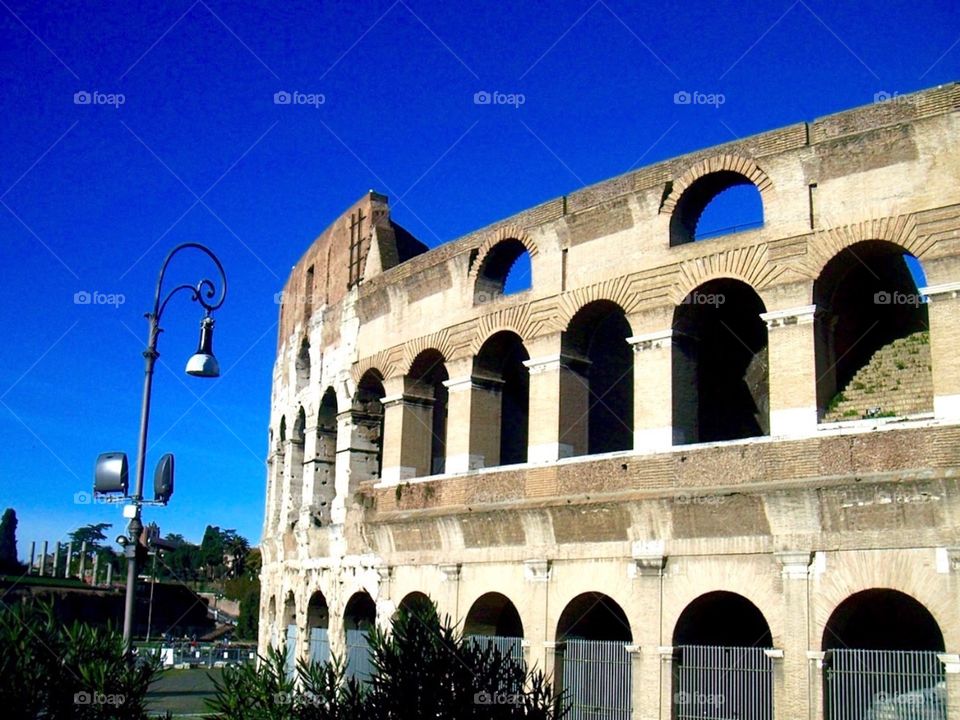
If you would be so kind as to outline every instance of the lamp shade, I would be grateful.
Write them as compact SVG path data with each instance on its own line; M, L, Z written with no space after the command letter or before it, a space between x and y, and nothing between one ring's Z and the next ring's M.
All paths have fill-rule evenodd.
M186 374L198 377L215 378L220 376L219 364L213 353L212 345L214 321L212 317L206 315L201 322L200 338L197 351L189 359L186 366Z

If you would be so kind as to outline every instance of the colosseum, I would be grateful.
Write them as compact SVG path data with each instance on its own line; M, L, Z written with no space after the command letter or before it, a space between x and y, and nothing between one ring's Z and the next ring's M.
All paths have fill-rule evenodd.
M365 628L387 624L398 607L431 600L479 642L492 642L543 670L572 702L572 719L960 719L960 84L950 84L768 132L658 163L549 201L431 250L392 220L387 198L370 190L310 244L283 288L271 407L263 552L260 648L288 641L288 661L340 654L361 681L369 673ZM701 221L730 191L756 198L757 216L749 223L708 230Z

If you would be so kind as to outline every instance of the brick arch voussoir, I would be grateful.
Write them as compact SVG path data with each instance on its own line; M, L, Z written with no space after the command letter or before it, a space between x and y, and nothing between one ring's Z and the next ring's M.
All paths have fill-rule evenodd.
M663 202L660 209L660 214L672 214L684 192L696 181L710 174L723 171L735 172L749 179L757 188L765 202L769 192L773 187L772 181L753 159L742 156L724 154L708 158L692 166L675 181L668 196Z

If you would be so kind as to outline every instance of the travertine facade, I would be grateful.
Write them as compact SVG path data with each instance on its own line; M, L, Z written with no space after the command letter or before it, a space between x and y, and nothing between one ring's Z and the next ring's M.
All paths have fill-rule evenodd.
M273 386L262 580L261 649L295 624L300 655L307 655L310 628L326 627L334 651L344 650L344 627L356 627L359 592L384 624L403 599L418 591L477 634L523 635L526 658L560 677L567 637L622 641L629 654L632 718L669 718L677 698L677 646L763 646L770 661L775 718L824 718L824 652L845 646L938 651L952 719L960 718L960 246L960 88L955 84L773 131L650 166L544 204L430 251L390 220L386 198L370 192L317 239L294 269L284 290ZM895 400L834 423L824 420L847 387L871 394L853 374L868 363L891 373L888 392L930 393L920 413L899 417ZM726 187L756 186L763 203L763 226L696 240L700 211ZM931 361L882 369L885 349L896 338L903 353L914 340ZM504 279L514 259L529 256L533 283L526 291L504 294ZM918 258L927 287L918 293L915 266L908 273L902 253ZM746 637L759 610L760 637ZM897 371L924 373L915 383Z

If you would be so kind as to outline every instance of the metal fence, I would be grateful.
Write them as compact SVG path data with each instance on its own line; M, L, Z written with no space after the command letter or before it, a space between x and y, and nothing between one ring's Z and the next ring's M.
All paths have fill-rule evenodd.
M824 659L824 693L826 720L947 720L947 703L944 665L938 660L936 652L839 649L826 651Z
M359 682L367 682L374 673L368 640L369 631L360 629L346 629L346 649L347 653L346 676L354 678Z
M632 711L631 701L632 673L630 655L622 641L595 641L579 639L570 639L565 642L563 654L563 687L567 692L567 698L571 703L571 710L567 717L571 720L630 720Z
M674 671L675 675L673 703L677 720L773 720L773 691L772 662L761 647L704 646L688 645L678 647Z
M309 643L309 658L312 663L324 663L330 661L330 648L328 632L327 628L315 628L310 628Z
M466 639L482 648L491 645L498 650L502 656L511 658L517 661L523 661L522 638L518 637L500 636L468 635Z
M287 626L286 639L286 655L285 668L288 678L293 679L296 675L297 634L297 628L295 624L291 624Z
M138 655L152 657L159 656L163 666L187 665L194 667L217 667L223 665L257 664L257 650L254 646L214 644L189 642L178 642L180 643L147 644L136 646Z

